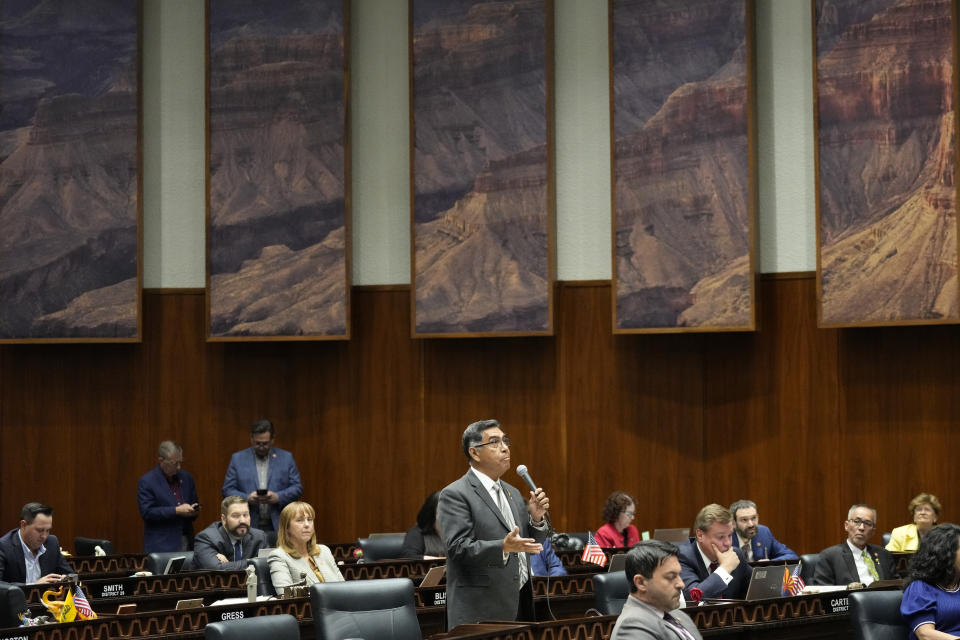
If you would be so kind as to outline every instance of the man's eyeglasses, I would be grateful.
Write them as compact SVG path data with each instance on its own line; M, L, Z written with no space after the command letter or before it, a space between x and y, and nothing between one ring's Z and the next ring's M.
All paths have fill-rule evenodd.
M495 448L499 448L501 444L509 448L511 444L510 438L506 437L501 438L497 437L493 437L487 442L474 445L474 448L481 448L485 446L491 445Z
M867 528L874 528L875 524L873 521L868 520L864 520L860 518L856 518L849 521L856 526L863 526Z

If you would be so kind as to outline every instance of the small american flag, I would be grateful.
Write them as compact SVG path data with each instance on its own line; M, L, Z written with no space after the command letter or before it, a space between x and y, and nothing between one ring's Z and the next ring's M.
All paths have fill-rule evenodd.
M781 595L795 596L800 594L805 587L805 583L800 575L800 564L798 564L791 573L788 566L784 567L783 585Z
M97 614L92 609L80 586L76 586L73 595L74 605L77 611L78 617L81 619L97 619Z
M601 548L597 543L592 533L588 531L588 538L580 561L593 563L603 567L607 565L607 558Z

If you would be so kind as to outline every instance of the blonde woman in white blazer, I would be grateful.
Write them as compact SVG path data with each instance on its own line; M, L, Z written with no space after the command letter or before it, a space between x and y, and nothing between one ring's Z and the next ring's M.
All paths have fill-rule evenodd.
M343 577L337 566L330 549L326 546L317 544L314 524L315 512L312 506L306 502L299 501L288 504L282 511L279 519L277 547L267 556L274 588L279 591L282 587L299 582L305 577L307 585L322 582L344 581Z

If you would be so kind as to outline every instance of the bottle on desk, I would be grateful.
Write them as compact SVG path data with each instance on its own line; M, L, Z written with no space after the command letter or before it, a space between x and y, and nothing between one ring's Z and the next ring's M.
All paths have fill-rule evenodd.
M247 596L248 602L256 602L257 600L258 583L254 565L248 565L246 572L247 575L246 580Z

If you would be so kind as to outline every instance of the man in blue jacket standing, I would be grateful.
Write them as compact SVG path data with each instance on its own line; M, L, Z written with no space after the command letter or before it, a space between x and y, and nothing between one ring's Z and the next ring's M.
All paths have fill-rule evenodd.
M765 560L798 560L797 554L775 538L769 528L759 524L757 506L752 500L739 500L730 505L730 511L734 518L735 530L732 539L732 544L740 548L748 562L753 562Z
M246 496L250 507L251 525L264 531L277 531L280 513L284 506L299 499L303 493L300 474L291 452L274 447L275 429L270 420L263 419L254 422L251 428L251 447L234 453L227 470L222 490L223 497L234 495Z
M199 514L200 505L192 475L181 469L183 458L182 446L169 440L160 443L158 450L158 464L139 479L137 490L138 507L144 522L143 553L179 551L192 549L193 535L193 522Z

